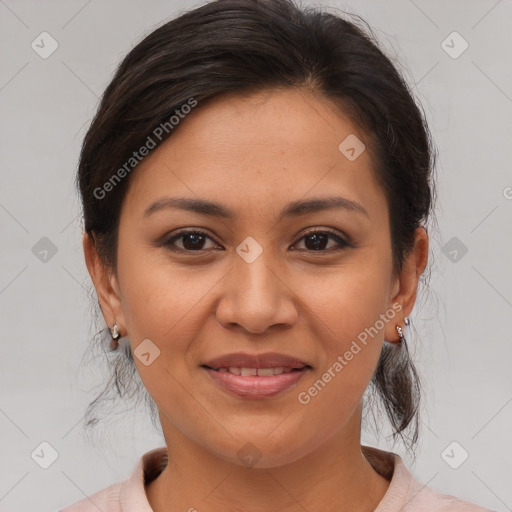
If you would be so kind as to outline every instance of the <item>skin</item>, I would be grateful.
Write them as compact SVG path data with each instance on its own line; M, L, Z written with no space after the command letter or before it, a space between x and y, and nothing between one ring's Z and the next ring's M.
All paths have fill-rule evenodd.
M121 211L116 272L109 271L99 259L91 239L84 235L84 255L108 325L119 324L121 335L129 337L133 352L144 339L150 339L162 352L148 367L134 357L141 379L157 405L169 456L168 466L145 490L155 512L196 510L221 511L370 511L377 507L390 483L376 472L362 454L360 440L362 396L375 371L384 340L397 342L396 324L402 326L414 305L419 279L427 263L428 237L423 227L416 230L416 242L399 275L393 274L388 205L375 179L369 150L350 162L337 147L351 133L370 146L366 136L324 96L309 90L287 89L247 95L227 95L201 105L182 121L173 136L147 156L134 171ZM279 396L262 400L241 399L220 389L199 365L217 356L237 351L256 353L275 351L298 357L313 367L294 388ZM298 402L298 393L311 387L364 330L395 304L403 308L306 406ZM234 219L222 219L176 209L163 209L144 217L145 208L162 196L201 198L221 203L235 211ZM334 209L279 220L279 212L292 200L339 195L362 204L369 215ZM201 228L208 233L199 252L188 237L175 239L176 252L156 241L180 228ZM318 251L304 231L329 227L354 246L343 247L329 237ZM254 262L248 264L235 250L248 235L254 238L264 251ZM250 441L262 455L254 467L247 467L236 455Z

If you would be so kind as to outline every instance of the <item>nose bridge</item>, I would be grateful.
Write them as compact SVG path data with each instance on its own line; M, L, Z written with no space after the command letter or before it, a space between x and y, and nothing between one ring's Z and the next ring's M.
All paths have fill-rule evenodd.
M236 249L238 259L236 259L233 268L233 283L236 289L236 294L239 300L251 300L259 303L261 300L269 309L276 306L281 287L278 279L276 275L275 264L275 259L271 253L270 249L263 250L263 248L253 237L247 237Z
M297 315L289 289L283 282L282 273L276 264L277 260L270 250L265 250L254 238L248 237L236 248L236 257L220 302L218 308L217 315L219 322L227 324L238 324L251 332L262 332L275 324L290 324L295 321Z

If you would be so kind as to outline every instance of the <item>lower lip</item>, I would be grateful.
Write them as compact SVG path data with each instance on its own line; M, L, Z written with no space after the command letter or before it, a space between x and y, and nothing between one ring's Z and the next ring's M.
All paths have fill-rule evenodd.
M278 375L268 376L246 376L236 375L229 372L221 372L208 368L203 367L215 382L225 389L236 395L244 398L261 399L275 396L296 386L299 381L309 368L306 367L302 369Z

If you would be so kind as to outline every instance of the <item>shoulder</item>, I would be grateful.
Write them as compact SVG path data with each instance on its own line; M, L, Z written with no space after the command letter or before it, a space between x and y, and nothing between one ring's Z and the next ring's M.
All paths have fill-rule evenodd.
M476 504L454 496L442 493L431 487L422 485L412 477L410 486L407 493L405 505L402 512L418 512L422 511L437 512L493 512L488 509L480 506Z
M121 493L123 485L123 481L112 485L61 510L58 512L98 512L99 509L103 512L122 512L121 503Z
M151 512L151 508L145 492L145 484L152 480L160 473L167 463L167 451L166 447L160 447L149 451L140 457L128 478L120 482L113 484L106 488L67 507L58 511L59 512Z
M374 512L494 512L489 509L451 495L444 494L431 487L422 484L411 474L398 454L374 448L363 446L363 452L368 461L376 471L390 481L388 490Z

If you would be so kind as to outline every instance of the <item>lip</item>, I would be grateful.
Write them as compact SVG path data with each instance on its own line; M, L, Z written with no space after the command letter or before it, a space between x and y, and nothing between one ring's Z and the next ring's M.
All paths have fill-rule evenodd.
M214 369L203 366L202 367L210 376L214 382L224 389L239 397L250 399L263 399L273 397L297 386L298 382L312 367L306 366L301 369L297 369L290 372L271 376L245 376L237 375L227 372L220 372Z
M223 367L227 368L232 367L257 368L270 368L274 367L297 368L311 367L311 365L292 356L274 352L270 352L259 354L250 354L241 352L226 354L206 362L201 366L206 366L210 368L217 369ZM264 377L258 377L261 379Z

